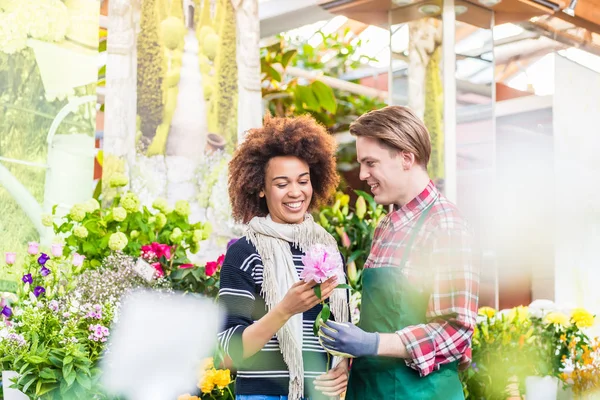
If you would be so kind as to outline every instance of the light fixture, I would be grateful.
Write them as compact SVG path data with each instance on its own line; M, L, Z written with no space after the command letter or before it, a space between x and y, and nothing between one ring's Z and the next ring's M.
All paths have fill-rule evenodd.
M392 0L392 3L398 6L405 6L411 4L412 4L413 0Z
M575 15L575 9L578 0L571 0L571 1L568 7L563 10L563 12L572 17L576 16Z
M422 6L417 10L423 14L430 16L439 14L441 10L441 7L437 5L433 4L426 4Z
M478 0L479 3L487 7L492 7L500 3L502 1L500 0Z
M465 13L468 9L468 7L463 5L457 5L454 7L455 13L456 16L461 15Z

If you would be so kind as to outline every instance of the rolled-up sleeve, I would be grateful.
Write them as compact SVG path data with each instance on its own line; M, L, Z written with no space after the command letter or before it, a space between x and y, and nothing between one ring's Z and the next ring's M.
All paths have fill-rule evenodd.
M439 369L441 365L459 360L461 364L470 362L470 346L477 315L479 283L479 272L475 261L473 237L468 228L442 230L434 235L431 262L433 284L426 315L427 323L407 327L397 332L411 357L406 360L407 365L419 372L420 376L425 376Z

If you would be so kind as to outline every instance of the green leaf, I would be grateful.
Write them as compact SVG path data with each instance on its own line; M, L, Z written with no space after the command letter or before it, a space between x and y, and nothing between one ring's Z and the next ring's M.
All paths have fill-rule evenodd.
M73 370L73 365L69 363L65 363L62 370L63 376L64 376L66 380L66 378Z
M321 312L320 315L322 321L325 322L328 320L331 314L329 304L325 303L327 304L324 304Z
M306 110L319 111L321 107L318 100L315 95L313 91L310 87L304 86L296 86L296 100L299 104L302 110Z
M77 374L76 380L81 386L89 390L90 390L92 385L91 382L90 378L87 375L83 374Z
M336 101L335 96L331 87L320 81L314 81L311 85L312 90L319 102L321 107L331 113L335 114L337 109L337 105Z
M313 289L315 294L317 297L317 298L321 299L321 289L320 284L317 284Z
M59 384L57 383L44 383L41 388L36 394L39 396L43 396L43 395L48 393L58 388Z
M68 375L64 375L65 381L67 382L68 386L71 386L75 381L77 374L75 371L71 370Z
M336 289L345 289L352 290L352 287L350 285L346 284L340 284L336 286Z
M45 359L39 356L37 356L34 355L32 356L27 357L27 358L30 363L36 364L40 364L44 362L45 360Z
M296 49L292 49L287 51L283 54L281 63L284 69L288 66L289 63L292 59L297 53L297 51Z
M315 336L318 336L318 332L320 324L322 312L321 310L317 316L313 325L313 332Z
M21 391L26 394L27 394L27 391L32 384L36 381L37 377L34 376L24 385L22 390Z
M349 256L347 261L345 262L348 264L354 261L360 257L364 252L364 250L360 249L362 250L357 250L355 251Z
M49 367L45 367L40 373L40 377L43 378L48 379L52 379L56 378L54 371L50 368Z
M73 357L71 356L66 356L63 361L63 364L68 364L73 362Z

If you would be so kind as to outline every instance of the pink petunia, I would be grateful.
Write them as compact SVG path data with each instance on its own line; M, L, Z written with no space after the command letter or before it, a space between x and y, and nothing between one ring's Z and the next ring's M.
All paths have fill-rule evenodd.
M205 272L207 276L211 276L214 275L218 268L219 267L217 262L213 261L209 261L211 262L207 262L205 268Z
M307 282L313 280L318 283L322 283L333 276L338 276L338 280L343 277L343 269L342 260L338 250L334 248L321 245L315 245L308 250L302 258L304 268L300 276L301 279Z
M156 262L151 264L152 266L157 272L158 277L162 277L164 276L164 272L160 263L158 262Z

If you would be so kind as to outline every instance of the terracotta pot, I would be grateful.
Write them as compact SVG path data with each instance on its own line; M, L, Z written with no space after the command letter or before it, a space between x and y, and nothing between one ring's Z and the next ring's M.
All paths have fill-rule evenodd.
M219 150L223 150L225 148L226 144L226 140L221 136L217 134L213 133L209 133L207 136L207 140L205 149L205 153L209 154Z

